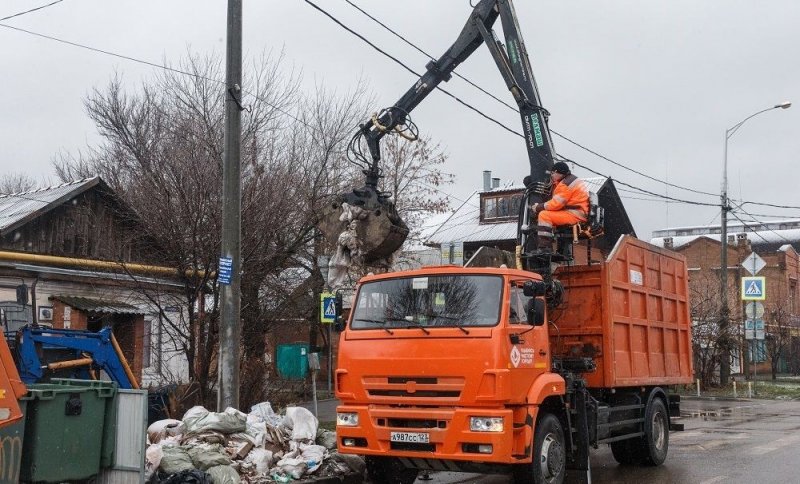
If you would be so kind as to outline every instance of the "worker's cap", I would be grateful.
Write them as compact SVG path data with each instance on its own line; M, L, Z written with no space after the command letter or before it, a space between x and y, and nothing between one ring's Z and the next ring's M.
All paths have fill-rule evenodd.
M555 163L551 169L551 173L552 172L558 173L564 175L569 175L571 172L569 167L566 162L560 161Z

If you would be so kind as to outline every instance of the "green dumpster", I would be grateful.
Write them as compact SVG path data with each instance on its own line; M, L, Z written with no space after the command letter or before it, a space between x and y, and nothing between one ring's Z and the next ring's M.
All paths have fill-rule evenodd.
M294 343L292 344L284 344L278 345L276 358L279 377L290 380L304 380L308 374L308 353L309 345L306 343Z
M24 442L20 477L20 481L49 482L59 482L88 479L98 474L102 457L105 416L109 400L113 400L116 394L116 388L57 384L34 384L28 386L28 394L21 399L27 401Z
M105 416L103 426L103 430L100 467L103 468L111 467L114 462L114 457L116 433L116 418L117 398L109 398L104 401L106 401ZM81 386L95 388L111 388L116 390L118 387L116 383L110 381L92 380L66 379L55 378L50 381L51 384Z
M17 484L20 475L21 463L21 458L23 450L25 423L26 405L26 401L19 401L20 407L23 414L23 419L13 424L6 427L0 428L0 484Z

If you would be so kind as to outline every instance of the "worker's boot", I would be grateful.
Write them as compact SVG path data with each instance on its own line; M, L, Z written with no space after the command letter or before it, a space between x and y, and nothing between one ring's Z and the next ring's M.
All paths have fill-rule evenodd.
M551 227L539 226L537 229L537 252L542 253L552 253L553 249L553 233Z

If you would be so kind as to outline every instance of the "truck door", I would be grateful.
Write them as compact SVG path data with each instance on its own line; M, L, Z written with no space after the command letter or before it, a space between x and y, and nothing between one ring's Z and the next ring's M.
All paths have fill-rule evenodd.
M535 378L549 369L549 345L546 326L533 326L533 323L528 321L528 308L532 298L524 295L522 287L524 280L512 281L509 288L506 311L508 323L506 327L508 335L506 339L508 360L508 367L511 371L512 377L512 387L514 392L526 393Z

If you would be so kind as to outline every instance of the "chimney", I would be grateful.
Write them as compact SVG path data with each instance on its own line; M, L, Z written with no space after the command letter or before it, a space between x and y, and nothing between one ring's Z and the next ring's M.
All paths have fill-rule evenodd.
M665 237L663 240L663 248L672 250L674 247L673 242L673 238L671 237Z
M492 179L492 188L499 188L500 184L500 178L495 178L497 177L493 178Z
M483 172L483 191L490 191L491 189L492 178L491 176L491 172L492 171L486 170L484 171Z
M740 234L736 234L737 246L742 247L747 245L748 238L746 233L738 233Z
M727 238L728 244L731 245L735 244L735 235L728 235Z

